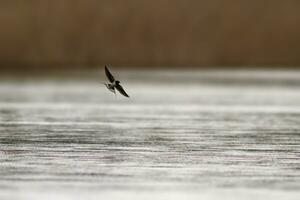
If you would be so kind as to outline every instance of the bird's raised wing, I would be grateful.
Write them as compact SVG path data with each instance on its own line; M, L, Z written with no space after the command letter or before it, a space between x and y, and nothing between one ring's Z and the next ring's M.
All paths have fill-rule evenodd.
M116 80L115 79L108 69L107 65L106 67L105 65L105 73L109 81L112 83Z
M115 87L120 93L121 94L125 96L125 97L129 97L129 95L128 95L120 84L117 84Z

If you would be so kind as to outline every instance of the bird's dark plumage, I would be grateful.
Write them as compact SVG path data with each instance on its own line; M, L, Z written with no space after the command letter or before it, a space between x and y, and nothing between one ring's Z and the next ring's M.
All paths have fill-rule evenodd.
M116 80L115 79L108 69L106 65L105 67L105 73L109 81L112 83Z
M129 95L128 95L120 84L116 84L115 88L123 95L126 97L129 97Z
M105 66L105 73L108 79L111 84L109 84L105 83L106 87L112 92L115 93L115 89L117 89L118 90L120 94L124 95L124 96L129 98L129 95L128 95L120 84L120 81L119 80L115 80L114 76L111 74L107 66Z

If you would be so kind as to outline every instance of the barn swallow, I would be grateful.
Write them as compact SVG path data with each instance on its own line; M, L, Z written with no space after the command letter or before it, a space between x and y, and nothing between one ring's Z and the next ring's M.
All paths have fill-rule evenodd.
M120 84L120 81L119 80L115 80L114 76L111 74L107 66L105 66L105 73L109 81L109 83L104 83L108 90L114 93L115 94L116 94L115 89L119 91L119 93L123 95L124 96L129 98L129 95L128 95Z

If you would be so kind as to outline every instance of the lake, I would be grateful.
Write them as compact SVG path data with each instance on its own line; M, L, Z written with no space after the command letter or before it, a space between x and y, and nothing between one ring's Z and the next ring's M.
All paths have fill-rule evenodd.
M131 70L112 70L132 98L128 99L108 91L102 83L105 79L103 72L99 71L79 72L68 74L2 76L0 80L0 198L12 200L21 199L190 199L296 199L300 197L300 71L292 70Z

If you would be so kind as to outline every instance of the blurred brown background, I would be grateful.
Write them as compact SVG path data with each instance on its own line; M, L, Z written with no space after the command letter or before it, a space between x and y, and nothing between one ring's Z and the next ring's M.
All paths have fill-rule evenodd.
M247 66L298 66L300 62L300 1L294 0L201 0L153 0L149 1L135 0L0 0L0 62L1 68L36 68L53 67L60 68L64 66L69 67L81 67L98 66L106 63L122 66Z

